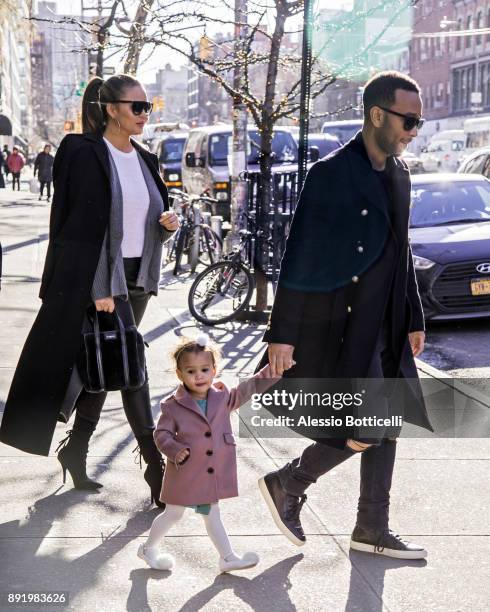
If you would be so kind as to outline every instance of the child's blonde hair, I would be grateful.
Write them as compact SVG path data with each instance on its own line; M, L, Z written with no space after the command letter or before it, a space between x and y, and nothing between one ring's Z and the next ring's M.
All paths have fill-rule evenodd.
M180 361L183 355L190 353L197 354L201 352L206 352L211 353L213 361L213 366L217 369L221 356L221 352L218 346L210 340L208 334L201 334L194 339L186 337L182 337L178 345L173 350L171 354L176 369L180 369Z

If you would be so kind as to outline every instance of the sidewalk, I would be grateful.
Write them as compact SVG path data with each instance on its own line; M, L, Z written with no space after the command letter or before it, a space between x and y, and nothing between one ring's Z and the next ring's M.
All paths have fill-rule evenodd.
M353 458L325 476L309 490L302 516L308 543L296 549L277 530L256 487L258 477L294 457L308 444L302 439L238 439L239 498L222 502L222 516L236 551L255 550L262 560L255 569L228 575L217 575L217 556L198 515L189 511L164 542L179 563L172 574L148 569L135 555L159 509L149 506L149 491L131 452L136 445L121 407L119 394L111 393L92 443L87 472L105 485L97 494L62 486L61 471L53 453L47 458L28 455L0 443L0 594L13 590L35 592L68 591L70 604L64 607L45 606L31 609L47 611L65 609L80 612L218 611L333 612L451 612L488 610L489 558L490 551L487 502L490 498L488 473L490 446L488 440L444 440L400 439L392 492L391 525L396 532L428 547L428 560L407 562L349 552L349 539L355 518L359 475L359 458ZM49 205L24 191L14 197L10 189L0 190L0 238L4 251L4 278L0 295L0 412L4 405L12 375L28 331L40 305L37 295L47 243ZM188 275L175 278L168 271L163 278L164 291L150 302L141 330L149 342L148 361L154 416L158 415L160 398L175 388L168 352L178 336L197 328L187 311ZM239 372L252 372L263 347L261 340L264 327L240 322L205 330L223 347L223 378L231 383ZM60 425L53 440L60 440L68 427ZM0 610L16 609L2 601ZM427 376L438 375L421 366Z

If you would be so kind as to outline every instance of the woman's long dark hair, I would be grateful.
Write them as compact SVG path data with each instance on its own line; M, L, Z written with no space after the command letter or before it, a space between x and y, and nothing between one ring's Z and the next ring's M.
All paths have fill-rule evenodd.
M131 87L140 85L139 81L130 75L120 74L111 77L105 81L99 77L92 78L88 84L85 90L82 102L82 129L83 133L90 133L101 134L104 132L108 119L107 109L104 103L113 102L123 98L126 90Z

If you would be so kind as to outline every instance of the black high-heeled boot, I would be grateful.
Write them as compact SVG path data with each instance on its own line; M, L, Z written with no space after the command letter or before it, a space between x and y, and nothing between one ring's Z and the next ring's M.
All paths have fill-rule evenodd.
M73 429L67 432L67 437L60 441L56 451L58 453L57 458L62 467L63 477L63 485L66 481L66 471L68 471L73 480L74 488L84 490L95 490L102 487L102 484L91 479L87 476L86 469L86 462L89 442L96 425L85 419L76 418Z
M140 468L142 456L147 466L144 473L144 478L150 488L151 494L151 502L156 504L159 508L165 508L165 504L160 501L160 496L165 468L165 463L163 458L156 446L152 435L147 435L143 436L137 436L138 446L140 453Z

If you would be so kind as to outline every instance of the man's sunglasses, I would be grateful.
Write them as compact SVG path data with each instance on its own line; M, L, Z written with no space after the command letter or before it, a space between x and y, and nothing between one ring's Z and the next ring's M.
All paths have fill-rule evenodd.
M100 102L103 105L120 103L124 103L131 104L131 108L132 112L135 116L139 116L143 113L150 115L153 109L153 102L143 101L117 100L114 100L107 102ZM94 103L98 104L99 102L94 102Z
M414 128L421 129L425 122L425 118L418 118L411 115L405 115L384 107L379 107L384 111L391 114L395 115L404 119L403 127L405 131L412 131Z

